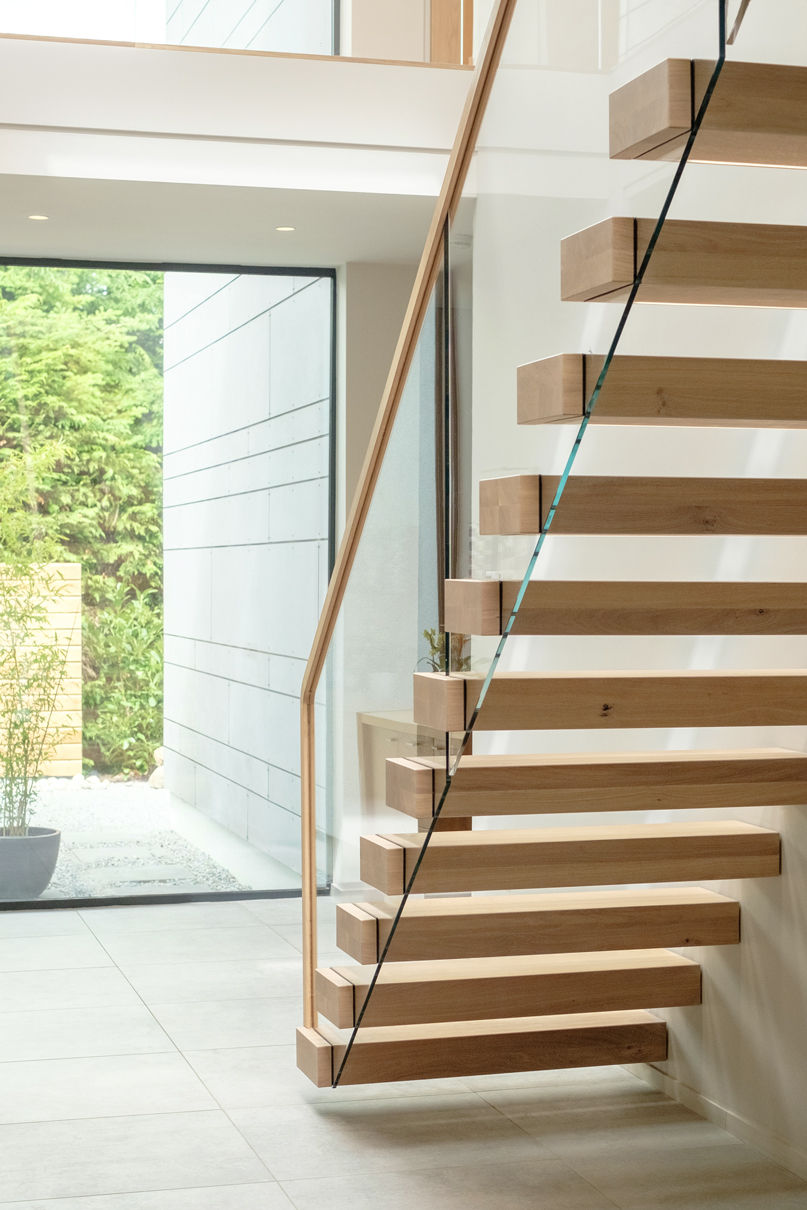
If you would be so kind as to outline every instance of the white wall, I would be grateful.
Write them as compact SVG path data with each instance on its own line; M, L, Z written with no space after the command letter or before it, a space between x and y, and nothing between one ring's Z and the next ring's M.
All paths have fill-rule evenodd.
M330 403L330 279L258 275L167 274L165 292L165 462L164 467L166 780L169 791L297 872L299 868L299 687L327 581L328 494Z
M362 263L350 262L340 272L340 322L342 326L342 349L341 376L345 401L343 427L343 488L340 507L349 508L357 485L371 430L376 418L417 269L417 264Z
M607 159L607 92L667 54L706 55L714 44L714 6L682 2L674 6L621 4L615 12L618 37L602 49L620 54L616 64L603 52L602 71L592 72L590 48L582 37L579 63L569 62L567 40L548 41L538 19L547 6L523 6L507 61L521 64L498 79L472 180L478 196L461 211L460 222L474 236L473 478L515 470L561 471L574 434L568 426L519 431L515 422L515 366L556 352L605 351L615 330L619 307L560 303L559 240L609 214L656 215L673 170L648 164L610 164ZM704 971L704 1005L669 1011L671 1043L667 1088L801 1171L807 1173L804 1022L807 987L807 821L799 808L736 811L735 816L782 831L782 877L716 885L742 902L742 945L696 952ZM781 538L618 539L605 537L549 539L535 574L552 578L804 580L806 540ZM578 473L801 477L807 464L807 432L766 430L650 429L596 426L588 431L575 469ZM501 669L766 668L807 666L807 640L799 635L776 638L640 638L510 639ZM807 317L802 311L638 306L624 334L621 352L728 357L802 358L807 345ZM672 217L803 223L807 200L806 175L790 171L690 166ZM515 733L475 738L475 751L584 751L766 746L805 747L804 728L712 729L667 731ZM534 541L474 538L474 574L521 576ZM479 670L487 667L491 645L475 644ZM775 57L767 20L760 58Z
M429 60L429 24L430 0L341 0L342 54L366 58L419 62Z

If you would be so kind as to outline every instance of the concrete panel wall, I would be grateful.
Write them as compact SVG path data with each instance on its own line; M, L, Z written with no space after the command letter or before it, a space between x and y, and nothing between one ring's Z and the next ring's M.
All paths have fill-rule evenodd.
M228 274L167 274L165 289L165 476L164 491L166 646L165 650L166 778L171 792L296 871L299 867L299 686L326 585L328 573L331 283L330 279Z

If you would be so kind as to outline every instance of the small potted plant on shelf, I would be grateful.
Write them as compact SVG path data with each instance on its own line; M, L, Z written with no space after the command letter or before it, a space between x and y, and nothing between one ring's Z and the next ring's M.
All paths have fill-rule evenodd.
M58 729L53 724L54 710L64 683L69 642L59 641L49 614L60 590L59 575L47 565L56 548L43 532L31 502L36 495L27 491L33 471L20 455L11 454L0 462L0 900L26 900L40 896L51 880L58 856L60 837L58 829L32 826L39 776L59 741Z

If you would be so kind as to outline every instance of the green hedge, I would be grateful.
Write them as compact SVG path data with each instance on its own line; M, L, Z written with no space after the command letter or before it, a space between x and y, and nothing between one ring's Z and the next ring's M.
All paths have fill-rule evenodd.
M139 271L0 266L0 464L22 454L32 468L21 505L37 512L43 530L58 543L61 559L79 561L83 566L84 714L85 765L110 773L147 773L162 738L162 532L161 500L163 274ZM4 543L3 522L0 518L0 549Z

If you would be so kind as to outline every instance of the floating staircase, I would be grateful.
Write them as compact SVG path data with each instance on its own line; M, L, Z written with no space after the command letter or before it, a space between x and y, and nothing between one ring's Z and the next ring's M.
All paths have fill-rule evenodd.
M387 804L424 829L435 815L466 830L435 830L424 850L423 831L364 836L361 843L361 877L383 896L400 897L417 866L415 892L398 917L397 899L337 906L337 945L356 963L317 971L318 1028L298 1031L298 1064L317 1085L415 1079L614 1063L657 1062L666 1058L666 1024L643 1010L701 1002L700 966L670 949L737 944L741 938L738 902L699 886L649 885L777 876L780 869L779 836L769 829L733 819L598 825L602 812L740 808L807 803L807 754L779 749L463 757L444 796L444 763L427 757L387 760ZM496 672L477 713L481 677L419 672L413 686L415 722L444 732L485 731L794 725L807 721L807 670L721 671ZM535 582L529 584L511 631L523 635L781 635L807 633L807 596L802 583ZM807 535L807 480L648 477L571 476L552 524L552 534ZM591 418L597 424L795 427L807 422L807 363L616 356ZM663 227L636 301L798 307L807 306L807 229L801 227L670 220ZM693 149L694 160L807 166L807 69L727 62ZM611 153L613 158L678 159L714 65L670 59L611 97ZM623 301L631 289L655 225L651 220L620 216L562 241L562 297L569 301ZM603 364L601 355L561 354L521 367L518 374L518 421L526 425L580 421ZM480 531L491 534L538 534L559 487L556 476L523 473L480 483ZM445 586L446 629L455 634L502 635L521 585L510 581L451 580ZM471 818L590 813L586 825L468 831ZM346 1062L348 1032L361 1020Z

